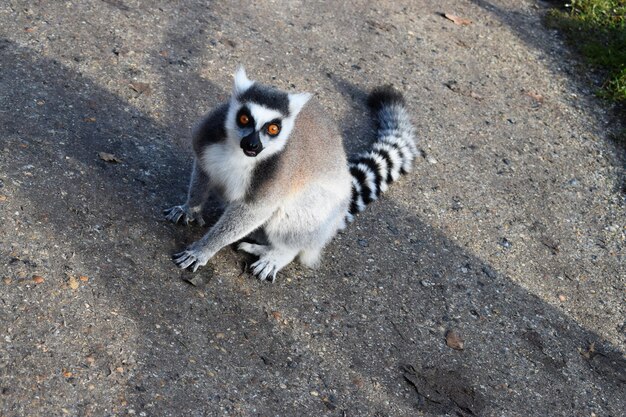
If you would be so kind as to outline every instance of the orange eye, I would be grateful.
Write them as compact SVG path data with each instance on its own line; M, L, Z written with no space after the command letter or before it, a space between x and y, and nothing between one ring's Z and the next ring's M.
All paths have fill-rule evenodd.
M239 123L242 125L247 125L249 122L249 117L247 115L243 114L242 113L239 117Z
M274 136L278 134L280 130L280 127L276 124L270 124L267 128L267 133L272 136Z

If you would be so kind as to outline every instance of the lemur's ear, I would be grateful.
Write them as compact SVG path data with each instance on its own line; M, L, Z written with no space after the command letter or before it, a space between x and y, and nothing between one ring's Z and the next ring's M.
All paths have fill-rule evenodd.
M234 82L233 93L236 95L241 95L255 83L247 77L245 70L243 66L239 66L237 70L234 75Z
M306 104L312 95L309 93L296 93L294 94L289 94L289 110L291 115L297 115L305 104Z

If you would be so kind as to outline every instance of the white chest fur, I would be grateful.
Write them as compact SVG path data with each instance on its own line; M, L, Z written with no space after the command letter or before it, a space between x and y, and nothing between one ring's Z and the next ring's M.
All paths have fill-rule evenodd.
M202 167L208 175L213 186L222 194L222 198L226 201L233 201L243 199L249 186L252 172L256 162L254 158L245 156L239 147L236 147L228 142L214 144L210 145L205 148L201 158Z

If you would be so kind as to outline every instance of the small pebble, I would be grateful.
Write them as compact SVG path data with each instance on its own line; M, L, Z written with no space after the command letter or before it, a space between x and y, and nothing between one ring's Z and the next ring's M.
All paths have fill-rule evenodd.
M499 245L507 249L511 248L512 244L509 240L504 237L499 241Z

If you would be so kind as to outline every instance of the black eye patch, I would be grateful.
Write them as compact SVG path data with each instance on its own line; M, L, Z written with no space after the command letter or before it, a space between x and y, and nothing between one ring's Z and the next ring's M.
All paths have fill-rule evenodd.
M249 111L246 107L242 107L238 112L236 118L237 125L241 128L250 127L254 127L254 119L251 115Z

